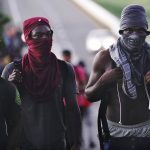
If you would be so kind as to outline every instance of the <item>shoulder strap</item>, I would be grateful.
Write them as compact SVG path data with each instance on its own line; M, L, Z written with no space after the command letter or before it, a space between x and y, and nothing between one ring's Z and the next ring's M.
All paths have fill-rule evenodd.
M64 81L67 77L68 71L68 67L66 62L62 60L58 60L61 72L63 79Z
M63 80L63 88L64 86L64 84L67 79L68 73L68 67L66 62L62 60L58 60L59 65L60 67L61 73ZM64 87L62 92L63 92L63 96L65 92L64 90L65 88Z
M63 119L67 129L65 134L67 134L65 136L66 140L66 144L67 150L70 150L71 148L72 142L70 141L70 137L68 133L70 132L68 131L69 129L68 130L69 126L68 123L66 119L66 110L64 105L63 110ZM62 60L58 60L61 72L63 80L63 86L64 86L66 79L67 81L68 71L68 67L66 62ZM65 94L64 89L63 87L62 91L63 89L62 93L63 91L63 96Z
M98 117L98 121L97 119L98 123L98 134L100 145L101 150L104 150L104 146L103 144L104 142L109 140L110 138L110 134L108 126L106 117L106 113L108 102L108 101L107 97L103 96L105 97L101 100L101 103L99 108Z

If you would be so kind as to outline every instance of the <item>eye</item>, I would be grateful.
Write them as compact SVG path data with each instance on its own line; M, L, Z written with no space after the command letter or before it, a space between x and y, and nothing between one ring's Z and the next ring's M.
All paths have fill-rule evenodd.
M138 29L137 32L143 35L147 34L145 30L142 28L140 29Z
M128 28L124 30L123 33L125 34L129 34L133 33L133 29L132 28Z
M51 35L52 37L53 31L51 29L50 31L44 32L40 32L32 33L31 36L33 39L46 38L50 37Z
M44 35L45 34L48 38L51 34L51 31L49 31L45 33L42 34Z
M51 36L53 34L53 30L51 30L46 33L47 36Z
M42 35L38 33L33 36L36 37L40 38L41 36Z
M31 37L34 39L40 38L41 36L41 34L39 33L35 33L37 34L31 34Z

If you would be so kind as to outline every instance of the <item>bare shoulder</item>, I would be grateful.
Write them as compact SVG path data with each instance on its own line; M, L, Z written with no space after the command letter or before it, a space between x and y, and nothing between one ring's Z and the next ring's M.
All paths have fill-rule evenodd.
M105 50L101 50L96 54L95 58L99 59L100 60L104 60L110 58L109 50L107 49Z
M110 63L111 59L110 54L108 49L106 50L102 50L97 53L94 59L94 65L93 63L94 67L94 70L104 69L105 71L106 66Z

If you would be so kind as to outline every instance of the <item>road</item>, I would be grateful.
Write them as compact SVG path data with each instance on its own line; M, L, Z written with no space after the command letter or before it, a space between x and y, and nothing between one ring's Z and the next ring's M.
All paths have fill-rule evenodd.
M4 2L4 10L11 15L15 24L22 26L22 21L30 17L37 16L42 16L46 17L50 20L50 24L51 24L54 31L54 41L53 52L56 53L59 58L61 57L61 53L62 49L67 48L72 50L73 52L73 62L77 64L77 61L82 60L87 64L88 71L90 71L92 67L92 63L94 55L89 54L86 50L85 44L85 40L87 35L91 30L96 29L101 27L96 24L96 23L81 10L70 1L72 0L3 0Z
M35 16L43 16L49 19L53 30L54 30L54 39L53 50L52 50L60 59L61 57L61 51L66 48L72 50L73 54L73 62L77 64L77 61L82 60L86 63L88 71L90 72L92 67L92 63L94 56L86 51L85 43L86 37L89 32L94 29L101 28L102 26L95 23L89 16L73 3L69 0L3 0L3 9L6 13L12 17L13 23L14 23L21 26L22 28L22 21L28 18ZM92 111L92 117L96 117L97 108L95 106L91 106L95 109L91 109ZM97 128L95 123L94 128L94 139L98 139L96 137L96 132L95 128ZM90 149L85 149L88 150Z

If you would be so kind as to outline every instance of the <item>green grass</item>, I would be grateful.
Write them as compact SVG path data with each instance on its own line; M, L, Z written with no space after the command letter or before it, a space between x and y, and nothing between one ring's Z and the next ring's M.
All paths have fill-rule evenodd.
M129 4L139 4L144 6L146 10L149 23L150 25L150 0L92 0L98 3L105 8L115 15L120 18L120 15L123 8L124 7Z

